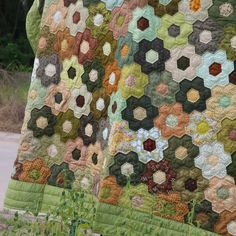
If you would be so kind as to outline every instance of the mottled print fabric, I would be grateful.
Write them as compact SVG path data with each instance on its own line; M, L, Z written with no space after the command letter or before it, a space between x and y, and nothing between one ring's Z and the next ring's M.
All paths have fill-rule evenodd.
M187 224L223 235L236 236L236 46L236 0L74 0L45 0L38 38L36 56L19 150L12 178L16 181L49 185L69 189L73 188L91 193L101 202L120 207L130 208L155 215L162 218Z

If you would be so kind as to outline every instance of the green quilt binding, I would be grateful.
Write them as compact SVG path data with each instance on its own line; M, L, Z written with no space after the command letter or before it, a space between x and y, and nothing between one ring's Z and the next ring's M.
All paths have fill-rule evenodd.
M105 236L148 236L159 236L163 235L172 236L213 236L217 234L205 231L193 226L162 218L146 213L141 212L133 209L126 209L121 207L110 205L105 203L97 202L96 205L96 215L93 222L93 230ZM51 208L56 206L60 201L60 197L62 193L63 189L52 186L46 185L35 184L13 180L10 180L9 186L6 194L5 203L5 208L8 209L23 210L27 209L33 212L37 210L42 213L46 213Z
M97 207L97 211L93 230L96 232L101 232L103 236L119 235L126 236L161 236L165 235L170 236L213 236L218 234L212 233L193 226L162 218L147 213L139 212L141 211L127 209L102 203L99 203Z
M28 210L34 212L38 210L41 210L41 205L43 198L45 185L35 184L18 181L14 180L10 180L7 191L5 197L4 203L4 207L7 208L15 210Z

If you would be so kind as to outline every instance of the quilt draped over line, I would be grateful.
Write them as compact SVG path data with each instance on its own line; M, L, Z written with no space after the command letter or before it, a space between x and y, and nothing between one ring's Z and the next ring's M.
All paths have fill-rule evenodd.
M36 201L41 213L58 204L63 190L75 189L95 198L97 208L92 230L106 236L117 235L137 236L154 235L182 236L217 235L236 236L236 30L236 0L55 0L35 0L27 18L27 34L36 56L21 135L20 145L5 200L5 208L19 210L34 209Z

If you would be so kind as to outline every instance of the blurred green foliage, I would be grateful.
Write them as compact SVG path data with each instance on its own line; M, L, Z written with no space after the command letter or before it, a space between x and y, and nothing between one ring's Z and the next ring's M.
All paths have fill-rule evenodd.
M31 48L26 35L25 24L26 15L33 1L34 0L1 0L0 3L0 68L15 71L30 71L32 67L34 56L33 52Z
M1 67L8 70L15 71L31 71L32 62L33 58L33 53L29 45L26 37L22 36L18 38L13 40L12 34L8 34L0 38L0 59Z

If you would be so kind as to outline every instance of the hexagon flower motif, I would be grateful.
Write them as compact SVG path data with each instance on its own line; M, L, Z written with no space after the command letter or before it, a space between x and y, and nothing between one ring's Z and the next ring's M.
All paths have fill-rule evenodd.
M114 162L109 168L109 174L116 177L116 182L121 186L125 186L128 182L129 180L131 185L138 185L141 181L141 175L144 171L145 165L138 160L138 154L134 152L129 152L128 154L118 153L114 158Z
M90 29L84 29L86 30L82 33L78 33L76 36L76 40L74 48L74 53L78 58L78 62L81 64L83 64L94 59L95 55L95 50L97 46L97 42L96 38L92 37Z
M197 145L206 144L211 142L216 139L216 134L219 130L219 125L217 121L212 116L211 112L207 111L206 111L202 113L195 111L190 114L190 120L189 124L186 128L186 133L190 135L193 139L193 143Z
M132 33L134 41L139 42L143 39L146 39L150 41L154 40L156 36L156 31L160 25L160 21L158 17L154 15L154 10L151 6L147 5L145 7L141 8L138 7L133 10L133 17L129 24L128 30Z
M46 13L44 19L43 24L49 26L49 28L52 33L56 33L58 31L62 31L66 28L65 19L66 18L68 9L64 5L63 0L60 0L59 2L55 4L51 4Z
M202 64L198 67L197 72L197 76L198 76L204 79L204 85L210 89L217 85L226 86L229 82L229 75L234 69L234 65L232 61L227 60L227 56L225 52L226 51L219 50L214 53L211 53L207 52L203 54L202 59Z
M224 148L226 152L233 153L236 151L236 119L230 120L232 119L225 118L221 123L221 129L217 134L217 140L222 143L224 144Z
M122 97L126 98L126 99L132 96L139 98L144 94L144 86L148 84L148 76L143 73L142 74L141 68L139 65L135 64L130 64L132 65L126 65L122 68L121 73L121 77L119 81L118 88L121 91Z
M60 78L61 66L60 60L57 54L53 54L49 56L44 56L39 58L39 65L36 71L36 74L37 78L41 80L41 84L46 87L47 87L53 83L53 84L57 84L60 82Z
M123 188L119 196L118 203L118 205L122 207L129 208L131 207L137 210L148 212L153 211L156 205L156 196L149 193L148 192L145 184L140 184L137 186L127 186Z
M135 152L139 153L139 159L141 162L146 163L151 160L153 160L157 162L163 159L163 151L167 146L167 141L162 138L159 130L155 128L152 128L152 129L148 131L143 129L139 129L137 132L136 137L131 143L131 145L135 150Z
M196 69L201 63L201 58L199 55L195 54L195 47L190 45L188 45L184 47L179 47L173 48L170 52L170 58L165 64L166 70L171 72L172 76L175 81L180 82L184 79L192 80L195 78L196 74Z
M120 37L122 36L126 36L126 35L128 31L128 27L129 23L132 18L132 12L129 7L127 2L125 2L120 6L122 7L115 7L112 11L112 18L109 25L110 30L113 32L113 35L116 40Z
M107 113L107 108L109 104L110 100L110 98L105 89L103 88L101 88L97 90L92 94L92 101L90 107L95 119L98 120L102 118L100 117L106 117Z
M190 2L188 1L190 0L183 0L179 3L178 7L179 11L180 12L185 15L187 21L188 21L191 23L193 23L198 20L203 21L207 19L208 17L208 9L213 5L212 0L194 0Z
M236 23L236 5L234 0L229 0L225 1L219 0L214 0L214 3L208 12L210 17L215 20L215 22L223 28L225 27L225 22L229 23L233 25Z
M183 168L178 171L176 179L174 182L173 187L174 191L178 191L181 195L181 199L186 202L193 200L191 199L197 199L195 200L200 201L204 199L204 193L203 191L207 188L209 181L203 177L200 169L196 168L186 169L188 168Z
M176 174L172 168L170 166L168 161L166 160L162 160L158 162L151 160L146 164L144 172L141 178L142 182L148 185L148 191L151 193L167 192L172 190L172 183L176 176Z
M33 160L28 160L24 162L22 166L22 170L18 177L20 181L28 182L32 183L41 184L46 184L47 182L48 177L50 176L51 172L50 168L45 164L44 160L40 158L37 158Z
M204 21L203 22L198 20L193 25L193 31L189 36L189 43L194 45L196 53L202 55L205 51L214 52L218 49L218 44L222 38L223 38L224 34L223 30L219 27L215 21L210 18L209 18Z
M224 149L223 144L221 144L217 142L212 142L214 143L207 144L200 146L200 154L199 156L195 158L194 163L195 161L195 166L201 169L203 177L207 179L211 179L213 177L224 178L227 174L226 167L232 162L231 157L230 155L224 152Z
M108 64L105 69L105 74L103 80L103 86L106 90L109 95L113 94L112 93L117 91L118 87L118 83L120 79L121 71L119 67L118 68L118 63L119 62L115 61L111 64Z
M178 5L181 0L148 0L148 4L154 8L155 14L156 15L160 17L161 17L166 14L168 14L172 16L176 13L178 12Z
M210 231L215 232L215 226L219 219L219 214L213 211L212 209L212 205L209 201L205 200L204 200L197 204L193 201L190 201L188 205L189 210L185 216L185 223L189 223L189 212L193 212L192 219L192 223L197 227Z
M226 26L228 27L224 27L224 36L221 42L220 43L220 48L221 48L226 51L228 59L232 60L236 60L236 27L234 26Z
M68 108L68 102L70 97L70 93L69 90L66 89L63 82L61 82L57 85L52 85L49 90L48 95L45 99L45 104L50 107L51 107L52 111L53 115L57 115L61 112L66 112Z
M157 37L163 40L165 48L170 49L176 46L180 46L185 45L188 43L188 36L191 34L192 30L192 25L186 22L184 15L179 12L172 16L171 16L167 14L162 17L161 20L161 25L159 29L157 31Z
M168 140L168 148L164 150L164 158L169 161L170 164L173 169L178 170L184 166L184 167L188 168L192 168L194 165L194 159L199 153L199 147L198 147L192 143L192 139L191 137L187 135L183 135L183 136L179 138L174 136L169 139Z
M87 28L91 29L92 33L94 37L98 37L102 34L104 34L106 35L109 30L109 23L111 20L111 13L108 9L107 11L105 4L101 2L97 3L99 4L93 4L90 6L89 7L89 16L87 20L86 19Z
M74 112L72 110L68 109L65 113L61 112L57 117L57 122L55 128L55 133L59 134L62 142L66 142L70 139L76 139L74 138L78 137L77 130L80 126L80 122L79 119L74 116Z
M41 143L41 147L37 150L35 152L36 155L41 157L50 168L53 164L57 164L59 165L63 160L63 156L65 149L65 145L64 143L60 141L60 137L59 134L55 134L51 137L44 136L40 139Z
M30 119L27 124L27 128L33 131L33 133L34 137L38 138L43 136L46 135L50 137L54 134L54 127L56 123L57 119L55 115L52 114L51 108L47 106L44 106L40 109L35 108L31 111L31 115Z
M116 121L121 121L122 119L121 111L125 109L126 105L126 100L123 98L122 98L120 90L119 90L115 93L113 92L110 98L110 103L108 107L108 116L111 123L111 124Z
M222 120L222 119L227 117L233 120L236 116L236 110L234 109L236 105L236 85L230 83L226 86L215 86L212 90L212 96L207 102L207 109L211 112L213 117L217 120Z
M86 193L87 193L91 195L98 196L100 189L99 189L101 185L100 185L102 180L100 176L101 175L91 176L88 168L85 168L87 169L82 171L84 172L82 172L78 170L75 173L75 177L76 179L74 183L73 188L77 189L77 190L81 191L81 189ZM113 186L114 188L116 187L114 186ZM99 200L100 202L100 199Z
M189 213L188 204L182 201L179 193L177 192L175 192L171 191L173 192L163 193L158 193L156 202L156 206L154 210L154 215L171 220L174 220L182 223L183 221L184 223L184 216Z
M100 0L106 4L107 9L111 11L114 7L119 7L123 4L124 0Z
M64 153L64 161L69 164L69 169L73 171L75 171L78 169L84 169L86 165L87 157L87 148L88 147L84 146L83 141L81 138L78 138L74 140L69 140L66 144L65 150Z
M92 95L91 93L87 91L87 87L83 83L79 89L77 88L73 89L71 93L71 97L69 103L69 107L72 111L73 109L74 115L78 118L79 118L83 115L88 115L90 112L90 104L92 100Z
M236 210L236 204L235 206L236 198L236 188L235 183L233 178L229 176L227 176L223 178L214 177L210 179L209 186L204 192L205 196L205 199L211 202L212 204L212 208L215 212L220 213L224 211L225 210L232 212Z
M102 34L97 38L98 44L97 48L96 49L96 56L104 66L114 61L116 48L117 48L117 41L115 40L111 31L107 31L109 32L106 34Z
M127 106L122 112L122 118L127 121L128 121L130 129L136 131L141 128L143 128L147 130L150 130L154 125L153 119L158 115L158 108L154 107L151 103L151 102L150 98L146 96L142 96L142 97L138 99L132 96L126 101Z
M121 196L122 189L116 182L116 178L113 176L107 176L102 180L100 184L99 195L99 200L100 202L104 202L109 204L116 205L118 204L118 200L120 199L120 194Z
M93 92L98 89L102 86L102 82L104 74L104 68L103 66L97 58L95 58L92 62L88 62L84 64L84 73L82 76L82 82L86 85L89 92Z
M96 142L98 130L99 128L98 122L95 120L92 113L88 113L90 114L87 116L83 115L80 119L80 126L78 130L78 136L82 138L84 143L84 145L88 146L88 145L92 143L93 144Z
M165 49L163 46L163 41L158 38L157 38L152 41L151 42L145 39L142 40L139 44L139 49L134 56L134 61L139 64L141 65L142 71L144 73L148 74L153 71L155 71L160 72L165 70L165 62L170 58L170 54L169 50Z
M176 93L176 101L182 104L184 112L190 113L194 110L200 111L204 111L206 108L206 100L211 97L211 91L210 89L205 87L202 79L198 77L197 77L192 81L186 80L186 79L181 82L180 85L180 91Z
M78 88L82 85L81 76L84 72L84 70L82 65L78 63L78 60L76 56L73 56L69 59L65 59L63 62L63 69L61 73L61 79L64 83L66 88L70 89L75 87Z
M170 72L164 71L160 73L156 72L153 72L149 74L149 83L145 88L145 95L146 95L151 98L152 104L158 107L163 104L170 104L175 102L175 94L179 89L179 84L173 80Z
M125 37L121 37L118 39L116 53L115 52L115 57L118 62L119 67L121 68L126 64L131 64L134 60L134 55L138 49L138 43L132 40L132 34L128 32L126 36Z
M48 179L48 184L54 186L58 187L63 188L71 189L72 185L75 180L75 177L73 171L69 170L69 167L68 163L63 162L59 165L55 164L51 167L51 172L52 172L49 178Z
M161 130L161 133L163 137L168 138L174 136L174 135L180 137L185 134L185 127L188 125L189 121L189 115L183 111L182 105L179 103L174 103L176 104L168 105L164 105L159 108L159 115L154 121L154 125Z
M73 54L73 50L75 43L75 37L73 37L70 33L68 28L67 28L63 31L61 31L57 32L55 41L54 42L54 49L58 54L61 60L63 60L66 58L71 58L72 54Z
M26 109L26 110L30 111L35 108L41 109L44 105L44 100L48 93L48 87L45 87L41 85L41 81L37 79L36 80L32 80L31 83L28 94Z
M68 12L66 20L66 24L70 31L70 33L73 37L74 36L79 32L83 33L86 27L86 20L89 14L88 13L88 9L84 7L83 6L83 1L81 0L77 0L77 1L75 4L71 3L68 9Z

